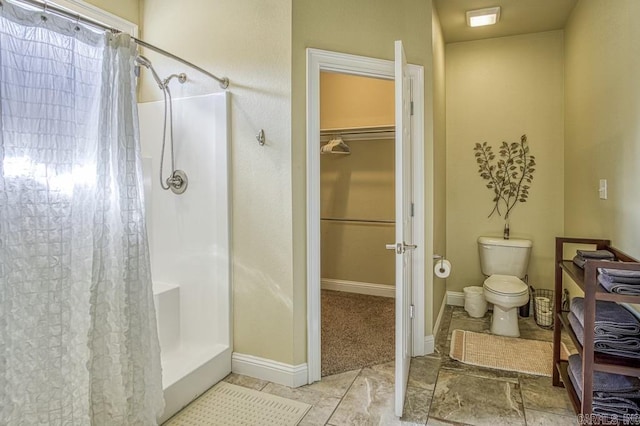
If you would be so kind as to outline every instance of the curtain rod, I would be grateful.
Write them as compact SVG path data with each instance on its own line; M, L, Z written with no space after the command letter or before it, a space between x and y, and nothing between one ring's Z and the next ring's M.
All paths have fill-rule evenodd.
M45 2L34 0L13 0L19 3L25 3L42 9L45 13L52 12L64 18L95 27L102 30L109 31L113 33L122 33L117 28L113 28L102 23L58 7L50 5ZM229 79L225 77L220 78L198 66L190 62L167 51L142 40L132 36L132 39L139 45L177 61L208 76L217 81L222 89L227 89L229 85Z

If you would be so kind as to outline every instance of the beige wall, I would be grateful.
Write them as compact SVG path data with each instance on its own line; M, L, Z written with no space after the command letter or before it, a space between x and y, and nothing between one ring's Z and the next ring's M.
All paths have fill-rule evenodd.
M566 129L565 137L565 229L568 236L605 238L611 240L613 245L635 258L640 258L640 166L640 43L640 27L632 19L640 13L640 2L633 0L619 0L613 4L605 0L583 0L576 5L565 30L565 104ZM598 194L599 179L608 179L608 200L600 200ZM635 305L636 310L640 311L640 305Z
M351 155L321 155L321 217L379 220L395 220L395 207L394 140L355 140L345 135L345 140L351 148ZM321 274L322 278L391 285L395 284L395 255L384 248L386 244L395 240L395 228L393 224L381 224L321 221ZM321 72L320 78L320 129L339 129L391 125L395 122L394 81L342 74Z
M141 0L85 0L86 2L138 25L141 25L140 14L140 10Z
M425 130L432 126L431 111L428 107L432 102L432 43L432 9L431 0L403 0L392 2L384 0L297 0L293 2L292 119L293 195L294 259L293 263L296 294L293 304L303 306L306 302L306 202L305 177L306 145L306 48L310 47L392 60L395 40L403 40L408 62L425 66ZM427 290L425 296L427 315L425 327L427 334L431 332L433 304L432 297L432 275L427 271L425 286ZM302 310L295 320L300 326L302 333L296 332L296 342L303 346L307 343L304 332L306 317ZM433 134L425 133L425 160L429 165L433 164ZM430 201L432 197L433 178L426 181L425 198ZM433 212L428 210L425 220L428 228L433 221ZM431 247L433 234L428 231L426 237ZM433 177L433 168L426 170L427 177ZM424 263L431 266L431 259ZM443 181L435 185L444 185Z
M445 57L445 46L439 19L434 8L432 16L433 53L433 179L434 185L433 208L433 251L438 254L447 256L446 237L446 125L446 97L445 92L446 88ZM433 304L432 317L434 324L446 294L446 284L445 280L434 277L433 290ZM432 274L431 262L426 262L426 274Z
M386 126L395 124L394 80L385 80L337 73L321 72L320 77L320 129L335 129L357 127Z
M321 218L344 218L374 220L395 220L394 186L395 182L394 165L394 155L395 143L394 139L378 140L346 140L351 149L351 155L321 155ZM321 221L321 270L322 278L391 285L395 284L395 253L385 249L385 244L395 241L395 226L391 224L381 224Z
M579 1L569 20L565 35L566 124L565 143L565 229L568 236L611 238L612 244L634 257L640 257L640 137L640 27L632 19L640 13L640 2L633 0L620 0L613 4L605 0ZM598 179L608 179L608 200L600 200L598 194Z
M448 290L461 291L464 286L481 285L483 278L480 270L476 239L483 235L502 235L504 219L496 215L487 219L492 207L492 194L478 174L473 149L475 143L487 141L497 150L501 141L518 141L522 134L527 133L531 152L536 158L537 165L528 202L517 204L510 216L512 238L526 238L534 241L529 270L530 283L536 288L553 288L554 237L564 234L563 221L564 189L562 184L564 176L563 31L555 31L527 35L451 44L446 48L447 130L447 252L454 268L447 282Z
M229 76L231 83L231 146L233 246L234 351L292 364L304 362L305 354L302 339L294 344L294 292L292 275L291 130L291 0L268 0L257 2L229 0L210 1L206 0L144 0L143 37L147 41L177 54L216 74ZM182 87L175 87L173 94L179 96L219 91L217 84L180 64L149 53L160 75L183 71L188 73L190 80ZM142 100L161 99L161 92L145 78L141 95ZM254 137L263 128L266 134L266 146L260 147Z

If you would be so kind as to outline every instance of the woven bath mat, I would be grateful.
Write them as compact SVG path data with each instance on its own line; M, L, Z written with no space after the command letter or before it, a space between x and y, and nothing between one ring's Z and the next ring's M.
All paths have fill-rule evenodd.
M454 330L452 334L450 352L449 356L454 359L467 364L488 368L511 371L543 376L551 376L553 369L553 347L551 342L523 339L459 330ZM562 342L561 359L568 359L568 353L566 346Z
M220 382L164 424L166 426L183 426L206 425L225 426L246 425L265 426L269 425L280 426L297 425L311 407L310 405L261 392L224 382Z

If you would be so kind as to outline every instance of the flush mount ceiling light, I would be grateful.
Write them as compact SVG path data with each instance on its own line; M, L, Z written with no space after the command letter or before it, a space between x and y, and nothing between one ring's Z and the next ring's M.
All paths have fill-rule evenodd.
M468 11L466 12L467 26L474 27L483 26L496 24L499 20L500 16L500 7L494 7L488 8Z

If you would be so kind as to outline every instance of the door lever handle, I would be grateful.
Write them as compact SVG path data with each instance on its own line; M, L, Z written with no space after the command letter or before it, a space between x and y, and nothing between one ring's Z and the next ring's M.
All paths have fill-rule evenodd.
M387 244L386 243L385 248L388 250L396 250L396 244Z
M412 244L408 244L404 243L403 244L405 250L410 249L408 250L413 250L417 249L417 245Z
M402 244L400 243L396 243L398 244L386 244L385 247L388 250L392 250L396 251L397 254L401 254L402 252Z
M397 255L398 254L402 254L407 250L413 250L417 249L417 245L411 244L401 243L397 243L395 244L386 244L385 246L387 250L395 250Z

